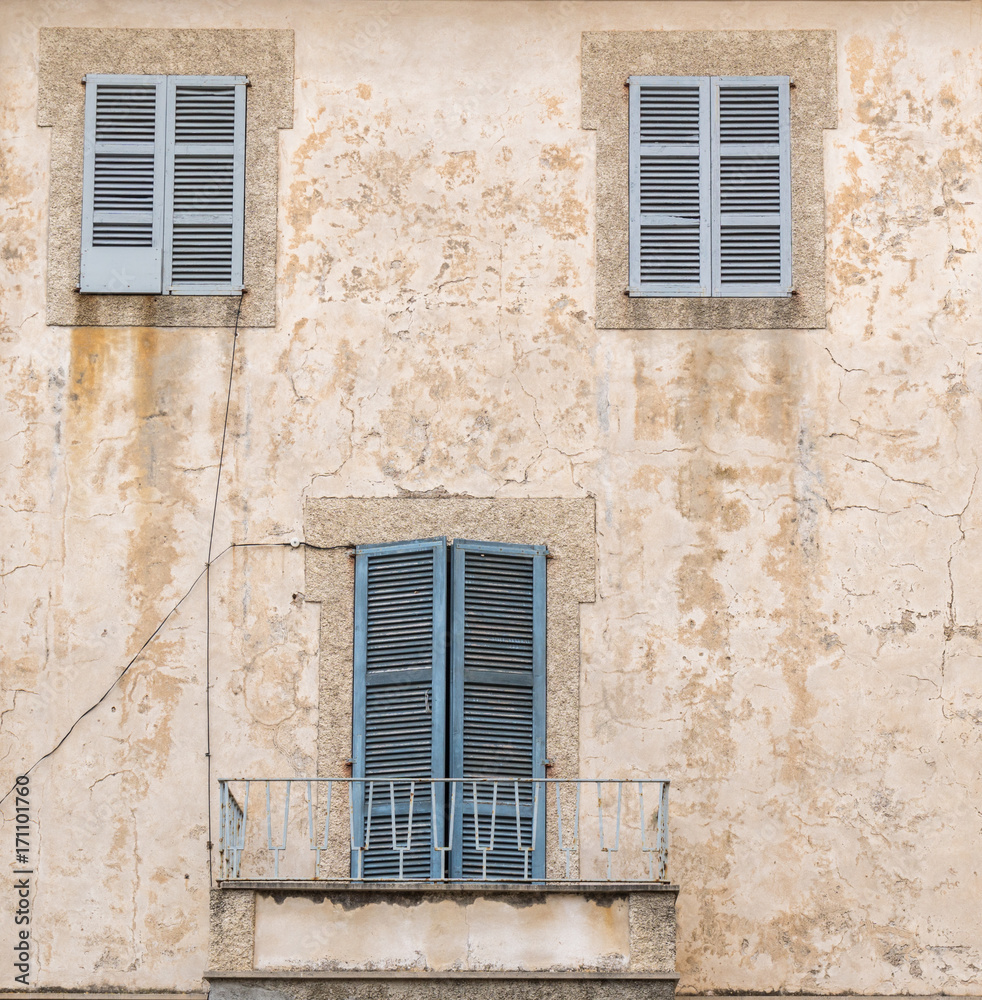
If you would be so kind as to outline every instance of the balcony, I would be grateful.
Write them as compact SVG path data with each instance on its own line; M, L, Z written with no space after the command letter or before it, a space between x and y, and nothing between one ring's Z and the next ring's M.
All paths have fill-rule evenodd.
M675 886L668 883L668 780L466 778L400 778L238 779L220 782L220 883L213 892L210 979L215 1000L241 996L244 984L291 993L302 980L313 996L332 996L342 982L345 997L403 996L411 978L413 995L456 998L460 979L475 996L522 997L563 979L568 996L674 996Z
M668 852L668 780L593 779L398 779L241 779L220 781L220 877L226 884L240 881L429 882L453 881L564 882L666 882Z

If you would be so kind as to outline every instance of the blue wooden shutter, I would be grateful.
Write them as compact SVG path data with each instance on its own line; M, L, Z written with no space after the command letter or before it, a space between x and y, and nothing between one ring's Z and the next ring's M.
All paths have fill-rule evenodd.
M545 749L545 649L546 547L454 540L452 562L451 709L451 765L453 777L544 778ZM500 785L495 811L495 849L487 854L487 878L516 880L526 877L525 856L519 846L532 844L533 789L530 783L523 786L517 811L512 783ZM489 843L492 806L492 785L479 785L475 820L473 788L465 783L456 791L453 870L454 877L481 878L485 869L479 845ZM540 785L535 847L527 877L544 878L545 795Z
M243 250L245 122L246 79L242 77L207 77L169 76L166 151L168 170L165 204L165 230L164 283L166 292L189 294L224 294L243 288Z
M640 77L632 76L629 81L630 124L629 179L630 227L629 250L629 291L631 295L696 296L711 294L710 155L709 77Z
M791 225L789 79L785 77L720 77L712 79L713 197L714 229L713 294L723 296L785 296L791 292Z
M409 780L445 776L447 543L444 537L411 542L359 546L356 551L353 719L353 778L396 778L396 817L400 843L406 843L409 808ZM371 878L396 878L399 874L399 854L391 849L391 806L388 783L375 782L371 812L371 849L364 854L364 871L358 871L358 858L352 857L352 876ZM440 856L432 844L433 803L428 783L415 785L412 849L404 854L403 878L440 877ZM369 823L368 794L359 794L355 784L355 828L363 837ZM444 845L443 788L437 785L436 820L439 845Z
M83 161L83 194L80 290L85 293L160 293L162 284L164 161L165 77L157 76L95 75L86 75L85 138Z

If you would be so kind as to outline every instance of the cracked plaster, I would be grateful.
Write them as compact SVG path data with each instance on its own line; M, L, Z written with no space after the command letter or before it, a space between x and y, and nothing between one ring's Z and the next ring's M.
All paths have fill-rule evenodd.
M977 992L981 957L978 869L982 524L976 480L982 431L982 340L978 333L982 28L978 3L589 4L456 5L453 22L432 4L324 5L174 2L112 12L150 27L292 27L296 32L296 128L279 133L279 254L277 326L240 332L215 545L302 537L305 498L406 495L596 499L596 601L581 611L577 769L584 774L663 774L672 778L670 875L682 886L677 909L680 991L968 995ZM0 35L0 306L3 694L0 751L8 777L43 755L104 690L200 572L206 553L232 344L217 330L45 326L50 139L37 125L38 21L100 27L106 5L9 2ZM595 132L579 128L582 32L705 29L836 31L839 125L824 136L827 329L820 331L598 331L594 322ZM208 927L204 739L204 603L197 589L113 693L35 773L38 867L36 986L51 988L200 989ZM317 632L321 609L304 601L304 559L292 550L246 549L227 554L212 575L213 773L308 775L318 758L318 667L334 638Z

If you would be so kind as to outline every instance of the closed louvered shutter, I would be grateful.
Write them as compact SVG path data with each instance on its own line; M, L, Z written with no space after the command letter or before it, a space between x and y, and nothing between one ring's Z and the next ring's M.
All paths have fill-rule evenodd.
M713 213L714 219L713 294L723 296L777 296L790 294L791 286L789 78L785 77L713 77Z
M87 293L160 293L162 277L163 231L165 77L157 76L90 75L86 76L85 141L83 160L83 195L80 291Z
M165 207L165 233L164 281L167 292L205 294L242 288L244 184L245 77L168 77L167 163L168 167Z
M630 118L630 293L681 296L701 296L710 294L711 274L710 239L710 130L708 77L631 77L629 82Z
M353 720L353 778L398 778L394 783L396 844L407 845L410 780L445 776L447 544L443 538L413 542L359 546L356 552ZM400 853L393 849L393 810L389 782L375 782L370 804L367 786L354 785L355 829L366 839L371 816L370 841L360 860L356 851L352 858L352 876L383 879L400 877ZM416 784L412 808L412 847L403 853L402 878L427 878L440 876L440 854L432 849L433 803L429 784ZM444 844L442 786L437 786L436 819L439 844Z
M545 732L545 547L455 540L452 559L451 716L451 764L453 777L544 778ZM482 878L486 872L481 846L489 846L494 811L494 847L487 855L486 877L504 879L544 878L544 795L540 792L533 855L523 851L533 845L533 789L529 783L522 786L517 807L512 783L502 782L495 802L491 783L477 785L476 817L474 787L464 782L456 792L453 870L455 877Z

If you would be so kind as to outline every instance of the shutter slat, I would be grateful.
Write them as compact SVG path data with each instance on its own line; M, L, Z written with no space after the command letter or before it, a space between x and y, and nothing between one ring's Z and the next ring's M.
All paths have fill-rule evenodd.
M780 140L780 94L777 86L744 85L733 84L720 87L719 101L720 143L758 143L778 144Z
M545 667L545 554L542 546L505 546L457 539L453 548L452 738L452 775L459 777L528 778L544 777ZM516 844L514 786L505 782L498 789L494 851L487 856L489 879L525 879L526 857ZM455 836L458 847L453 860L456 876L482 878L482 853L474 844L474 788L465 782L459 792ZM486 844L490 833L493 785L477 785L479 841ZM532 818L532 787L528 784L521 786L520 809L526 847L530 842ZM536 847L528 877L541 878L544 873L544 814L539 817Z
M358 547L356 556L353 737L353 777L423 779L445 775L446 656L446 539L432 539L420 542ZM396 878L399 874L399 852L391 849L391 805L387 782L377 783L373 800L371 848L363 854L363 876L370 878ZM403 853L403 878L428 878L439 873L439 854L432 850L430 784L417 785L413 805L413 846ZM395 785L395 815L401 843L405 842L409 813L409 782ZM368 832L367 785L363 795L356 794L355 828ZM442 840L442 788L437 817ZM352 855L352 875L358 877L357 854Z

